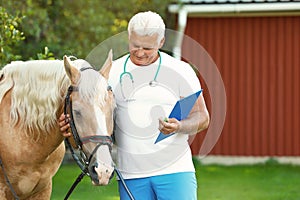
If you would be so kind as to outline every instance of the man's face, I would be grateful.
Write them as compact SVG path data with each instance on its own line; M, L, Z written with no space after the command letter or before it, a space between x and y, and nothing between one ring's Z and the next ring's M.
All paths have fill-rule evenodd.
M156 61L158 57L158 49L162 47L163 43L163 39L159 44L157 41L158 34L155 34L151 36L141 36L133 32L130 35L129 40L129 44L130 58L133 63L140 66L145 66L150 64Z

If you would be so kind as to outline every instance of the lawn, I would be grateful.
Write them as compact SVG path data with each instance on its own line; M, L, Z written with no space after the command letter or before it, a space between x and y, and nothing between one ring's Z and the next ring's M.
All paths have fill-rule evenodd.
M300 166L286 165L281 165L274 162L256 165L238 165L232 166L210 165L203 165L197 162L195 162L197 172L198 186L198 199L201 200L283 200L300 200ZM84 200L88 199L115 200L119 199L117 187L117 182L114 178L108 186L96 187L92 186L88 177L85 177L74 190L69 199L72 200ZM80 172L79 168L75 165L63 164L53 179L53 191L51 200L62 200Z

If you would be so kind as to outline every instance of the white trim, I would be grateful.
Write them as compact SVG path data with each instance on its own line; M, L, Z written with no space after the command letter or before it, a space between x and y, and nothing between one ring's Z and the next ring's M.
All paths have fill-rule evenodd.
M181 48L184 34L187 22L187 17L188 13L184 10L181 10L178 14L178 29L179 35L178 33L175 41L175 45L173 50L174 54L174 57L180 60L181 58Z
M287 2L285 3L254 3L232 4L212 4L190 5L181 5L183 6L173 4L169 5L168 9L170 13L179 13L183 11L184 11L189 14L196 14L203 15L211 13L232 13L232 14L252 12L259 13L263 14L263 12L291 12L298 13L299 16L300 14L300 2Z
M235 165L247 164L245 165L259 164L266 163L268 160L273 159L279 163L281 164L285 164L300 165L300 157L295 156L295 157L289 156L282 156L284 157L278 156L273 157L267 156L208 156L204 157L195 157L200 160L201 163L205 165L215 164L228 165L226 166Z

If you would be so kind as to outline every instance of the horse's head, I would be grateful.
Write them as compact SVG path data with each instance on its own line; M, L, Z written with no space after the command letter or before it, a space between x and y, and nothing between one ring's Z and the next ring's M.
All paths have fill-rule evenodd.
M112 52L110 51L107 60L99 72L94 70L86 61L80 60L70 61L68 57L64 56L64 64L67 75L71 81L71 85L66 98L66 106L71 116L71 131L78 148L83 153L84 161L87 166L87 172L90 176L94 185L107 185L114 172L114 167L111 155L112 142L111 137L113 130L113 111L115 104L112 91L109 89L107 81L109 72L112 65Z

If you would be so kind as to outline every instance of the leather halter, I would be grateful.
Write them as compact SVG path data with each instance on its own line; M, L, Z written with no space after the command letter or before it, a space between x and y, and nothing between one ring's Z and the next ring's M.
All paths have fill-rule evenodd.
M80 138L80 137L77 131L73 115L71 96L72 92L74 91L78 91L78 87L70 85L67 94L65 98L64 111L65 119L67 119L66 115L67 115L69 110L70 119L69 122L71 130L71 133L74 139L76 146L76 147L79 151L80 155L79 157L75 152L74 149L70 143L69 138L65 138L65 143L66 145L69 149L72 155L72 156L76 163L80 168L82 172L81 173L71 187L64 199L66 200L71 194L77 185L82 179L85 175L89 176L90 177L91 176L88 169L89 169L91 161L93 157L99 148L99 147L103 145L107 145L109 148L110 152L112 151L112 147L113 143L112 139L110 136L98 135L93 135L87 136ZM83 145L92 142L90 143L95 143L97 144L93 151L92 152L89 157L86 154L83 150ZM88 68L83 68L79 70L82 71L89 69L94 69L90 67L86 67ZM110 90L110 88L107 89Z
M89 177L89 173L85 170L89 167L90 163L91 160L94 155L99 147L103 145L107 145L109 147L110 151L112 150L112 146L113 144L111 136L95 135L86 136L82 138L81 139L77 131L73 115L72 108L71 93L74 91L78 91L77 87L70 85L72 86L69 86L67 94L65 99L64 114L67 115L69 109L70 120L69 121L72 135L74 139L76 146L80 152L81 156L81 158L79 159L75 159L76 163L78 164L82 171L85 171ZM97 144L95 148L92 152L90 156L88 157L83 150L83 145L90 142L95 143ZM70 148L71 152L74 151L73 147L71 146L68 138L66 138L66 143L69 148ZM83 162L78 162L80 160Z
M111 136L92 135L80 138L76 128L72 112L72 108L71 93L74 91L78 91L77 87L71 85L68 89L67 96L66 94L64 109L65 119L67 119L66 114L69 109L71 121L69 121L72 135L75 141L77 148L79 149L81 158L78 157L70 143L68 138L65 138L65 142L67 146L71 152L73 158L82 171L77 178L69 190L64 199L67 200L75 188L85 175L91 176L88 171L91 160L93 156L97 151L100 146L105 145L109 147L111 153L113 142ZM125 189L128 195L131 200L135 200L135 199L126 184L122 175L115 165L114 170L119 178ZM84 144L90 142L97 143L89 158L87 156L84 152L82 148ZM80 69L82 71L89 69L93 69L95 68L88 67ZM110 86L108 86L107 90L112 90Z

